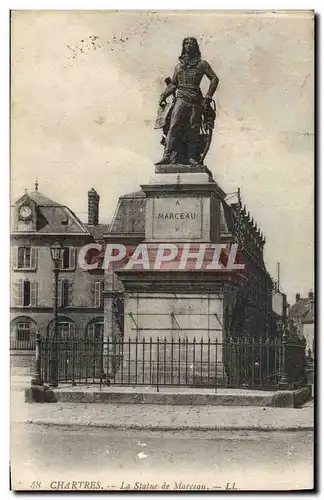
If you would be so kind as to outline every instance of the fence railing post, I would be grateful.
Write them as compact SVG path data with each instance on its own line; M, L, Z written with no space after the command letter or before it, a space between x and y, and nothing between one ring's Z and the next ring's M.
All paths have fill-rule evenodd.
M89 376L89 366L93 365L91 383L103 383L103 378L107 378L106 382L109 386L112 378L114 384L123 385L155 385L158 392L164 385L211 386L216 388L223 385L230 387L258 387L271 386L277 389L287 389L297 384L305 383L306 375L305 340L292 340L284 331L281 338L274 341L260 338L256 340L245 337L230 338L219 343L218 339L197 342L195 337L189 342L187 337L180 339L175 343L173 338L169 339L157 337L156 341L135 338L119 342L122 347L118 348L116 340L107 339L98 341L74 336L69 341L61 340L59 366L65 368L65 376L61 369L59 381L71 381L72 385L87 383ZM51 379L51 363L54 358L52 351L55 347L56 340L43 338L38 332L36 339L35 361L32 367L32 385L43 385ZM128 343L128 363L126 350L123 362L112 366L112 357L127 349ZM97 375L98 366L101 372Z
M160 346L159 337L157 337L157 344L156 342L157 350L157 378L156 382L157 388L157 392L159 392L159 365L160 361L159 356L159 348Z
M100 356L99 361L99 372L100 386L100 390L104 379L105 379L104 364L104 340L103 335L100 335L99 352L100 353L99 356Z
M39 332L36 335L35 354L35 358L33 366L33 377L31 381L31 385L34 386L43 386L44 384L41 374L41 336Z
M306 339L304 336L303 339L301 341L301 361L300 378L300 382L304 384L307 383L307 379L308 379L307 375L306 366Z
M72 353L72 365L71 384L72 386L76 386L76 379L75 375L76 363L75 363L77 355L78 344L76 335L74 334L71 341Z
M284 329L282 336L281 343L278 345L281 347L280 366L280 378L279 385L280 389L287 389L288 387L287 365L287 335Z

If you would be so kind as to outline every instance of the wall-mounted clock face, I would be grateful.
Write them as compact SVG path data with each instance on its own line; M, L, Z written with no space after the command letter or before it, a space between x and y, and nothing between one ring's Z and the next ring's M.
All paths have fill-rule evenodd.
M19 214L22 219L26 219L25 220L30 218L32 213L31 207L27 205L24 205L20 207Z

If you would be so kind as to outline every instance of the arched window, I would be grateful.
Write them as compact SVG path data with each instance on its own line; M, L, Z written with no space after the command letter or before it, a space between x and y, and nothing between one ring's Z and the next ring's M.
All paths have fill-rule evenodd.
M102 317L98 317L89 322L86 329L86 335L88 339L93 340L103 340L104 330L104 318Z
M37 329L37 323L31 318L27 316L21 316L14 319L11 323L11 347L14 348L14 347L22 349L35 340L35 336Z
M59 316L58 319L57 334L58 338L62 339L63 340L75 337L77 333L76 331L75 324L70 318L63 316ZM54 333L55 323L53 319L49 324L48 327L48 334L50 338L54 337Z

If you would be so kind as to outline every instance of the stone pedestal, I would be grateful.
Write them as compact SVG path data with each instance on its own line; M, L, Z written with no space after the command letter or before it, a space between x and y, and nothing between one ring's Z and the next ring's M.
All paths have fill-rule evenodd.
M237 279L229 274L201 269L163 269L122 269L115 272L124 287L124 308L125 312L123 368L117 378L130 377L134 383L158 383L192 385L214 385L217 377L218 384L224 379L222 343L226 335L226 327L224 317L224 283ZM146 196L145 243L149 249L157 248L160 243L173 243L177 245L207 243L205 244L220 243L220 206L226 195L212 178L210 172L200 165L195 171L187 166L168 165L156 167L156 174L149 184L141 186ZM181 344L187 340L187 348ZM136 352L136 338L138 343Z

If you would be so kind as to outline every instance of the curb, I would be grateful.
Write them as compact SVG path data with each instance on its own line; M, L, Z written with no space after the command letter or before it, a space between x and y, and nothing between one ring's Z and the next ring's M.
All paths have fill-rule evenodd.
M256 395L246 394L202 394L198 392L194 394L180 393L155 393L133 392L101 392L95 391L87 392L80 390L73 391L61 390L53 390L46 386L32 386L25 389L25 402L30 403L83 403L90 404L94 403L111 404L140 404L169 405L200 406L204 405L213 406L245 406L291 408L297 408L310 399L311 395L311 388L308 386L295 390L279 391L273 394Z
M84 429L84 427L90 428L124 430L133 430L166 431L200 431L204 432L209 431L230 431L234 432L239 431L278 432L288 432L313 431L314 429L313 425L277 427L263 426L244 426L240 427L226 426L208 426L190 425L186 426L176 425L153 425L133 424L129 425L104 423L72 423L36 420L28 420L24 421L16 421L11 423L16 424L21 424L45 426L58 427L63 427L77 429Z

